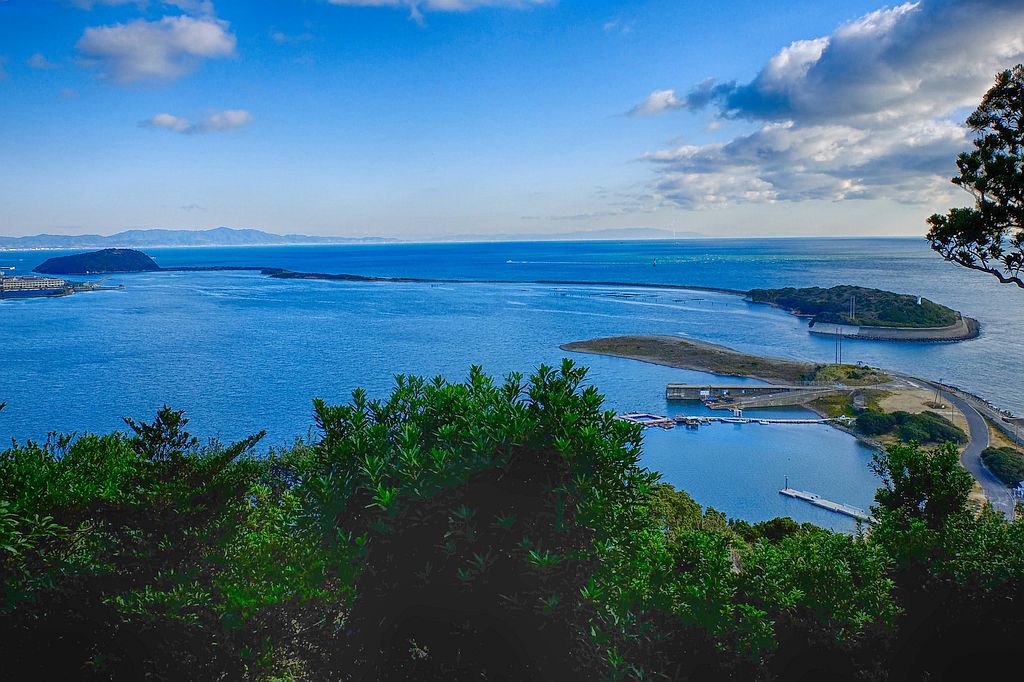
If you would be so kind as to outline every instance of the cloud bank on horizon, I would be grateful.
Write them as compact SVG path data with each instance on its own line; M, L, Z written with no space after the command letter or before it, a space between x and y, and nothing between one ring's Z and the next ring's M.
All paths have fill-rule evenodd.
M815 200L884 199L916 203L947 200L955 191L948 182L953 157L969 145L967 130L959 121L964 111L975 107L997 72L1024 59L1024 16L1019 0L923 0L874 11L838 27L831 35L793 42L776 53L750 83L703 81L681 97L673 90L657 90L630 111L631 115L657 115L676 110L711 111L719 122L749 122L757 128L722 142L683 145L646 152L642 158L654 167L655 179L648 190L658 204L694 209L745 203Z

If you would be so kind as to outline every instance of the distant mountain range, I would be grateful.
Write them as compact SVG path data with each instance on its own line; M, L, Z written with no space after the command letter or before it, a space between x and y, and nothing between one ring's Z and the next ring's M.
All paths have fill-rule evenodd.
M44 234L20 237L0 237L0 250L133 248L225 246L318 245L366 243L394 243L402 240L383 237L330 237L293 234L281 235L254 229L219 228L203 230L139 229L124 231L109 236L97 235L62 235ZM426 241L454 242L541 241L677 239L698 239L707 237L701 233L654 228L613 228L555 233L540 233L530 234L514 233L449 235Z
M219 228L202 230L141 229L124 231L109 236L95 235L60 235L44 234L21 237L0 237L0 249L74 249L97 248L143 248L166 247L219 246L302 245L325 244L374 243L394 242L399 240L377 237L352 238L348 237L324 237L292 234L282 235L251 229Z
M451 235L440 237L431 241L451 242L455 241L474 242L515 241L586 241L611 240L681 239L708 239L707 235L690 231L680 231L658 228L635 227L637 228L613 228L575 231L556 233L526 233L472 234Z

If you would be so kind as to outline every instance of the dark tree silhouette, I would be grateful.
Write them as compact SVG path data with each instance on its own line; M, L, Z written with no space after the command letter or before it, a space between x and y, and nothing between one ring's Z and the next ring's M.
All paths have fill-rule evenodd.
M927 236L932 247L948 261L993 275L1001 282L1024 288L1022 269L1024 265L1024 66L1020 64L997 75L994 86L987 92L978 108L967 120L967 124L976 134L973 151L961 153L956 161L960 174L951 181L969 192L976 198L974 208L952 208L946 215L934 214L927 220L931 228Z

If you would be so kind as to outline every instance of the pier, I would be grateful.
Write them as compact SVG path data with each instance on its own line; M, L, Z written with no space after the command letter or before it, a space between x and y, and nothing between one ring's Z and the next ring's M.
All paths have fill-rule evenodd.
M671 400L697 400L706 401L771 395L808 390L809 385L753 384L721 384L717 385L672 383L666 386L666 399Z
M712 409L775 407L801 405L827 395L850 390L833 384L809 384L731 385L708 385L668 384L666 388L666 400L700 401L706 406Z
M859 508L825 499L814 493L806 492L786 487L779 490L780 494L797 499L803 500L811 504L824 509L851 517L864 522L870 523L874 521L873 517L867 512Z
M684 426L688 428L697 428L703 425L715 423L740 424L759 424L763 425L782 424L786 425L807 424L826 424L834 422L844 423L850 419L846 417L827 418L788 419L778 418L759 418L743 417L741 410L736 410L734 416L730 417L695 415L677 415L673 417L662 416L649 413L628 413L617 416L618 420L647 427L672 428L676 426Z

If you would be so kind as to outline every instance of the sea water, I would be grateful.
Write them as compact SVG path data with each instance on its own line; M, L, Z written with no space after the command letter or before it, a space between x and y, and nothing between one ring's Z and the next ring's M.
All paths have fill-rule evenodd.
M233 265L279 267L298 271L459 280L507 280L515 283L385 283L271 279L254 272L176 272L117 275L110 283L125 283L125 290L0 303L0 400L10 404L0 415L0 438L43 438L47 432L106 432L123 427L121 417L150 418L162 404L185 409L198 436L232 440L266 428L268 445L283 446L312 432L312 397L343 403L357 386L383 397L399 373L462 379L474 363L499 376L557 362L566 355L590 368L590 379L606 396L609 410L700 413L700 405L665 402L665 383L715 380L709 375L614 358L563 352L560 343L616 334L668 334L719 343L747 352L825 362L834 359L835 341L808 334L805 320L726 294L602 284L532 284L537 280L656 283L731 288L855 284L920 295L955 308L982 321L982 337L958 344L845 341L844 360L892 368L961 386L1007 408L1021 411L1020 378L1024 374L1023 293L985 276L943 263L921 239L786 240L361 245L328 247L146 249L164 267ZM845 433L820 425L716 424L698 430L646 431L643 463L703 503L752 522L780 515L849 530L853 521L778 494L787 475L792 486L866 509L878 484L869 467L871 452ZM5 252L0 258L25 272L57 252ZM808 416L793 408L758 412L767 416Z

